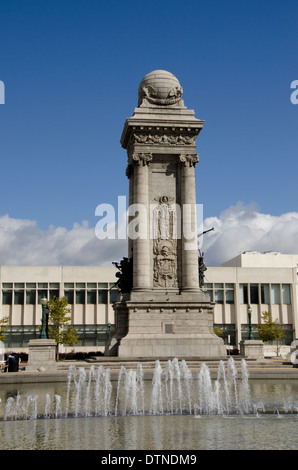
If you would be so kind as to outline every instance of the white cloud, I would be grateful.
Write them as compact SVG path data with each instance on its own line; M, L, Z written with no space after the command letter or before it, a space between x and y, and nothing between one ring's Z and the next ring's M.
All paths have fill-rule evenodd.
M15 219L5 215L0 218L0 265L111 265L112 261L118 261L127 255L127 239L116 240L109 239L99 240L96 236L94 227L89 227L87 222L77 223L69 230L63 227L50 226L47 230L40 229L35 221L29 220ZM204 235L199 240L202 245L201 249L205 254L205 261L207 266L217 266L245 251L253 250L260 251L278 251L282 253L298 253L298 212L286 213L279 216L275 216L260 213L255 206L239 203L235 206L232 206L221 213L220 217L209 217L204 220L204 231L214 226L215 230Z
M68 230L66 228L50 226L47 230L41 230L34 221L29 220L15 219L5 215L0 218L0 265L111 265L112 261L118 261L127 255L127 244L125 240L98 240L95 235L95 230L85 222L81 224L75 223L72 229Z
M274 216L258 212L254 205L245 205L240 202L236 206L232 206L221 213L220 217L211 217L204 220L204 230L214 227L215 230L204 235L202 250L205 254L205 261L207 266L217 266L245 251L255 250L256 251L277 251L283 253L293 254L298 253L298 212L285 213L279 216Z

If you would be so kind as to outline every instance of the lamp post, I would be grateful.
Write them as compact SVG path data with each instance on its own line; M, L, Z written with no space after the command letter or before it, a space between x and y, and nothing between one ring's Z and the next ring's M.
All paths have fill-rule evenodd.
M248 311L249 327L249 335L248 339L251 340L255 339L254 338L252 332L252 327L251 320L252 310L250 305L248 305Z
M48 339L46 329L46 305L48 301L45 297L43 297L40 302L42 306L42 325L39 337L39 339Z

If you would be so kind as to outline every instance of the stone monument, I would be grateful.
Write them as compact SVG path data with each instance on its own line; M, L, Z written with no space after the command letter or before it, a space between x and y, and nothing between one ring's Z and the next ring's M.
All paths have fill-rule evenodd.
M121 284L131 285L132 289L122 290L120 301L114 304L116 327L115 335L106 347L106 354L122 357L151 357L155 358L186 357L224 357L226 353L222 339L216 336L213 330L213 306L208 295L199 287L198 249L197 240L196 211L195 166L199 160L196 151L196 139L203 127L204 122L195 118L194 111L186 108L182 99L183 90L177 78L167 71L157 70L145 76L140 84L138 92L138 104L132 117L126 120L121 139L122 147L127 150L128 162L126 173L129 180L129 224L136 228L137 233L128 234L128 256L125 260L125 273L131 272L132 280Z
M42 322L40 334L38 339L31 339L28 344L29 352L28 358L28 362L26 367L26 371L34 371L38 370L41 371L56 370L58 365L56 359L56 343L54 339L49 339L48 334L47 307L46 308L48 301L44 296L41 300L42 310Z

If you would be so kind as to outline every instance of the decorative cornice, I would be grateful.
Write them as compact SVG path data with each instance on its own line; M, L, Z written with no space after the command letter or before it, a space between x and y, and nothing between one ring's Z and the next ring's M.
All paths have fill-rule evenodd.
M139 144L146 144L144 145L152 144L156 144L179 145L194 145L196 140L197 134L193 135L194 134L188 135L190 134L184 135L180 134L176 135L172 133L171 134L159 133L155 133L154 135L150 134L141 134L143 133L138 134L134 133L133 136L134 141Z

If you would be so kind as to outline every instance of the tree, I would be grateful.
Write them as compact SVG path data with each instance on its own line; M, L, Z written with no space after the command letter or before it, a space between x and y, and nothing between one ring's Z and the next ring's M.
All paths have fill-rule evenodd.
M68 306L68 301L66 297L58 298L54 297L46 304L49 309L48 330L49 338L55 340L57 344L56 351L56 356L58 361L59 353L59 344L66 344L72 346L79 342L77 329L72 326L67 324L71 321L70 313L70 309L66 307Z
M272 319L272 316L270 312L263 312L262 317L263 323L257 325L258 330L259 334L261 340L266 341L276 341L276 353L278 357L279 355L280 345L279 340L285 336L283 329L283 325L279 323L277 318L274 322Z
M9 321L9 317L8 316L6 317L2 317L4 318L0 319L0 341L4 341L5 337L5 329Z
M223 333L223 329L218 327L213 326L214 332L216 335L220 337Z

